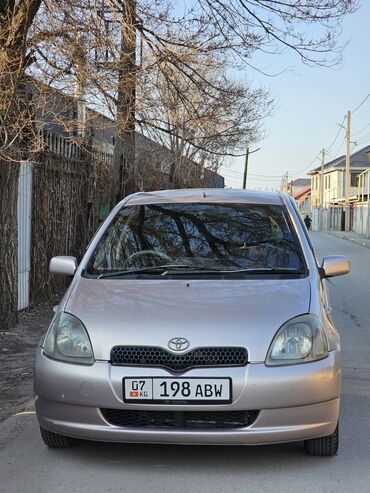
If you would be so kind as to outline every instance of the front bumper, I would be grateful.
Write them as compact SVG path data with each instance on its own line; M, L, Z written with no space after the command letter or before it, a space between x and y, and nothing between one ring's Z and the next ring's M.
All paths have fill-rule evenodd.
M148 375L148 368L112 367L108 362L96 362L92 367L67 364L45 358L40 349L36 359L35 398L36 413L40 426L47 430L64 435L88 440L147 443L212 444L230 444L249 445L288 442L329 435L333 432L338 421L340 398L340 354L336 351L331 352L327 358L317 362L287 367L267 367L263 364L250 364L243 368L219 368L190 370L188 376L228 376L232 378L234 399L231 404L217 405L175 405L125 404L122 400L122 377ZM101 414L100 408L135 410L221 411L258 410L259 414L253 424L246 428L209 430L137 428L119 427L108 423ZM168 376L168 371L150 368L150 373L157 376Z

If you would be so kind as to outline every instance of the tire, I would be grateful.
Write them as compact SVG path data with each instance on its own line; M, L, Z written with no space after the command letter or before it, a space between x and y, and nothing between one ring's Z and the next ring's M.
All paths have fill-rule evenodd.
M68 448L73 446L77 444L77 440L72 438L57 434L46 430L40 427L41 436L44 442L48 447L53 448Z
M307 454L314 456L335 456L337 453L339 445L339 427L338 424L336 428L332 435L306 440L304 443Z

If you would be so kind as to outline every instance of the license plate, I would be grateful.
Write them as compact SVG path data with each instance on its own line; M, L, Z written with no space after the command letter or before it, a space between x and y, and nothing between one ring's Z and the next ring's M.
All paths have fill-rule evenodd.
M163 378L157 377L151 378L143 377L123 378L123 402L162 403L192 404L223 403L230 403L232 398L231 391L231 378L173 378L167 377Z

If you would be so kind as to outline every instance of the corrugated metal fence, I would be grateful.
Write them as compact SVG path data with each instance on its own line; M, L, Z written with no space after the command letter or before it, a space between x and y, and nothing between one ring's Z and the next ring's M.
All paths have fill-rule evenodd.
M109 204L109 191L112 154L107 150L94 149L90 152L84 152L75 144L70 142L64 137L45 132L39 134L46 149L32 162L21 161L18 182L17 213L18 231L18 270L17 309L21 310L49 296L65 285L65 281L48 275L48 264L51 257L58 254L73 255L80 258L89 239L99 223L99 211L102 205Z

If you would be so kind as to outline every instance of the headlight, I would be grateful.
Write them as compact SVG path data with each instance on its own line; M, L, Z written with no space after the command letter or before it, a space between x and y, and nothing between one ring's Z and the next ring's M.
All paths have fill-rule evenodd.
M278 331L275 336L269 349L265 363L267 366L280 365L288 365L308 362L318 360L327 356L328 352L328 348L327 341L321 321L316 315L301 315L286 322Z
M45 341L44 348L44 354L51 358L66 362L90 365L94 363L94 358L91 343L86 329L81 321L77 317L65 312L59 312L53 320Z

